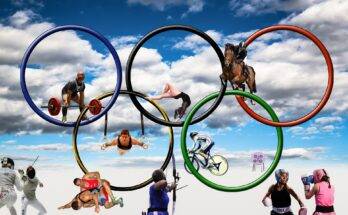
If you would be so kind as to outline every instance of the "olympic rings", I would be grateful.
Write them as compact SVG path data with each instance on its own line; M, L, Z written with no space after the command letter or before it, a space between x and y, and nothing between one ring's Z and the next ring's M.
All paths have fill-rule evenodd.
M79 152L77 146L77 137L79 128L83 115L87 112L88 108L85 108L81 113L78 118L75 126L73 132L72 145L75 158L79 166L84 173L88 173L87 169L84 165L79 154ZM160 112L164 119L168 121L169 119L167 114L166 113L159 105L152 101L147 98L146 99L146 95L133 91L134 92L129 92L121 89L120 94L122 94L131 95L139 97L149 102ZM173 131L172 127L168 127L169 139L169 149L165 160L162 166L161 167L162 170L165 170L169 163L172 157L174 144L174 138ZM144 187L148 185L152 182L153 182L152 178L149 179L137 185L126 187L122 187L112 186L111 184L110 188L115 191L131 191L139 189ZM108 92L96 98L96 99L101 100L114 94L112 93L114 92Z
M328 78L327 87L323 96L321 100L317 106L311 112L304 116L298 119L291 121L281 122L277 122L269 120L259 115L252 110L240 96L236 96L238 102L241 106L251 117L260 122L271 126L275 126L288 127L298 125L303 123L309 120L319 113L325 105L329 99L333 88L334 78L334 71L332 61L329 53L323 43L313 34L307 30L296 26L286 25L274 25L276 26L271 26L260 30L251 35L245 42L245 46L249 45L257 38L264 34L275 31L280 30L286 30L295 32L300 34L306 37L312 41L320 50L325 59L327 66L328 74Z
M26 51L22 60L20 71L20 83L23 95L25 99L34 112L38 114L42 118L49 122L59 126L70 127L74 127L77 123L73 122L64 123L47 115L41 110L36 106L29 94L26 84L25 74L28 61L31 54L35 47L44 39L50 35L60 31L71 30L78 30L92 35L101 41L107 47L111 54L114 60L116 67L117 80L116 85L114 90L115 94L111 98L109 102L101 113L86 120L81 123L81 126L86 125L95 121L102 117L112 107L116 100L119 94L121 86L122 76L122 70L120 60L116 51L112 45L104 36L97 32L91 29L82 26L72 25L67 25L54 28L47 31L42 34L33 41Z
M131 80L131 68L135 57L137 53L143 44L151 38L157 34L171 30L181 30L190 32L197 35L201 37L209 43L215 51L220 61L222 69L224 65L224 55L219 47L212 38L203 32L194 28L189 26L179 25L169 25L162 27L158 28L152 31L143 37L135 46L131 52L127 62L126 69L126 85L129 92L133 91ZM131 100L138 110L145 116L151 120L159 124L168 126L177 127L183 126L184 122L183 121L179 122L172 122L163 120L153 115L142 107L142 106L134 95L130 95ZM198 117L193 119L191 123L193 124L198 122L204 119L210 115L218 106L223 98L224 93L227 85L222 82L218 97L209 109L203 113Z
M277 116L271 107L263 100L259 97L249 93L236 90L230 90L226 91L227 82L222 80L220 91L209 95L198 102L187 115L184 121L178 122L171 122L168 117L167 113L155 102L147 98L144 94L134 91L131 82L131 68L136 55L146 41L160 33L172 30L181 30L190 32L201 37L209 43L217 54L222 68L224 68L224 56L220 48L213 39L203 32L190 26L178 25L172 25L161 27L150 32L141 39L132 50L128 59L126 67L126 83L127 91L121 90L122 73L120 60L117 53L109 41L102 35L88 28L74 25L67 25L54 28L45 32L33 41L26 51L22 60L20 71L20 83L24 97L29 105L39 116L47 121L56 125L68 127L74 127L73 134L73 152L76 160L79 166L84 173L88 172L80 157L77 146L77 138L79 127L93 122L97 120L107 113L115 102L120 93L129 95L132 102L139 111L149 119L158 124L168 126L169 132L169 149L165 160L161 168L163 170L167 167L173 154L174 140L172 127L178 127L183 126L181 134L181 148L184 159L187 166L193 175L204 184L214 189L227 192L238 192L247 190L255 187L267 179L272 173L280 161L283 149L283 134L282 127L286 127L298 125L309 120L319 113L326 104L330 97L334 82L334 71L332 61L329 53L323 43L313 34L309 31L296 26L286 25L281 25L271 26L260 30L251 35L245 42L246 48L257 38L267 33L279 30L283 30L292 31L300 34L311 40L320 50L324 58L327 65L328 75L328 80L325 92L319 104L308 114L298 119L291 121L280 122ZM30 96L26 85L25 74L27 64L30 56L35 47L45 38L54 33L65 30L79 30L90 34L94 36L106 45L113 57L116 66L117 82L114 91L101 95L97 99L103 99L107 97L112 96L109 103L101 113L87 120L82 122L82 118L89 108L86 108L81 112L76 122L64 123L48 116L37 107ZM268 169L257 179L247 184L239 186L228 186L220 185L210 181L202 176L194 167L190 161L187 150L186 139L187 132L189 125L197 123L208 117L218 106L225 95L235 95L238 102L245 111L253 118L262 123L275 127L278 141L276 153L273 161ZM245 102L242 97L246 97L255 101L263 107L270 115L272 120L263 117L254 112ZM137 97L144 99L152 104L161 114L164 119L159 118L153 115L144 108L137 99ZM152 182L151 178L141 183L133 186L125 187L121 187L111 186L111 189L117 191L129 191L143 188ZM215 98L215 100L210 108L199 116L193 117L201 107Z
M273 161L269 168L257 179L247 184L239 186L226 186L215 183L207 179L198 172L194 167L192 163L189 158L189 155L187 149L186 139L188 128L193 117L196 112L205 104L218 96L217 92L209 95L198 102L192 109L188 114L185 119L181 134L181 149L182 153L185 163L193 175L200 181L206 185L212 188L220 191L231 192L239 192L247 190L255 187L260 184L264 181L270 176L277 166L280 160L282 154L283 146L283 133L281 127L275 127L277 134L278 143L276 153ZM271 107L263 100L259 97L255 95L245 92L237 90L227 90L224 95L236 95L246 97L255 101L263 107L270 115L273 121L278 122L279 120L277 116Z

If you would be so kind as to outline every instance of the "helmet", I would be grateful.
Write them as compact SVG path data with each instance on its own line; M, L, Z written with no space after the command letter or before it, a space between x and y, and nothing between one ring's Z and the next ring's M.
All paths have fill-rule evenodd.
M165 174L164 173L162 169L158 169L154 171L152 175L152 178L155 183L157 183L157 182L162 180L166 180Z
M279 169L275 171L275 177L278 184L280 182L281 174L286 173L288 176L289 178L289 172L284 169Z
M34 178L36 173L35 169L31 166L29 166L26 171L27 176L31 179L33 179Z
M7 157L3 157L1 160L2 167L6 168L7 167L11 169L14 169L14 164L15 166L13 159Z
M316 169L318 170L314 170L313 173L314 183L318 183L321 182L321 181L323 177L324 176L328 176L327 172L323 169Z
M190 136L192 140L197 134L198 136L198 132L192 132L191 131Z

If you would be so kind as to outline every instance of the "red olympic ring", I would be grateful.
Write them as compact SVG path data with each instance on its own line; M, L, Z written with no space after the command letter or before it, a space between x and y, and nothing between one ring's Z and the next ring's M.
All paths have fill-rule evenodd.
M334 71L332 61L329 53L323 43L313 34L307 30L296 26L288 25L274 25L276 26L271 26L260 30L251 35L245 42L246 47L251 44L254 40L264 34L279 30L286 30L295 32L300 34L311 40L320 50L325 59L327 66L328 76L328 80L326 89L324 95L319 103L311 112L304 116L295 120L290 121L278 122L274 122L255 113L246 103L242 97L236 96L237 101L246 112L253 118L258 121L267 125L278 127L288 127L298 125L305 122L309 120L319 113L328 101L331 94L333 88L334 78Z

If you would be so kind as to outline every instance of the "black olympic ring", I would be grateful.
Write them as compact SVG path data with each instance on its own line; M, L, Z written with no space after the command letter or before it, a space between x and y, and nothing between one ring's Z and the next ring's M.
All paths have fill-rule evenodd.
M183 25L171 25L167 26L163 26L152 31L142 38L135 46L131 52L127 62L126 69L126 75L125 79L128 92L134 92L131 81L131 68L135 57L137 53L144 43L154 36L160 33L171 30L181 30L190 32L197 35L201 37L209 43L215 51L219 59L222 69L224 66L224 56L220 48L212 38L205 33L192 27ZM184 125L184 121L178 122L166 121L159 118L153 115L149 112L142 106L134 95L130 95L131 100L135 106L144 116L158 124L175 127L180 127ZM222 100L224 96L226 89L227 85L225 81L221 81L221 86L218 97L215 100L211 107L199 116L192 120L191 124L197 123L208 117L218 106Z

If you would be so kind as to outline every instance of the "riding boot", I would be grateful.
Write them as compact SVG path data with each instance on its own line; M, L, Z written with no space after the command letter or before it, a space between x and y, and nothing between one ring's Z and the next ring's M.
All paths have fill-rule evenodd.
M63 106L62 109L62 122L66 122L67 120L67 111L68 107L67 106Z

